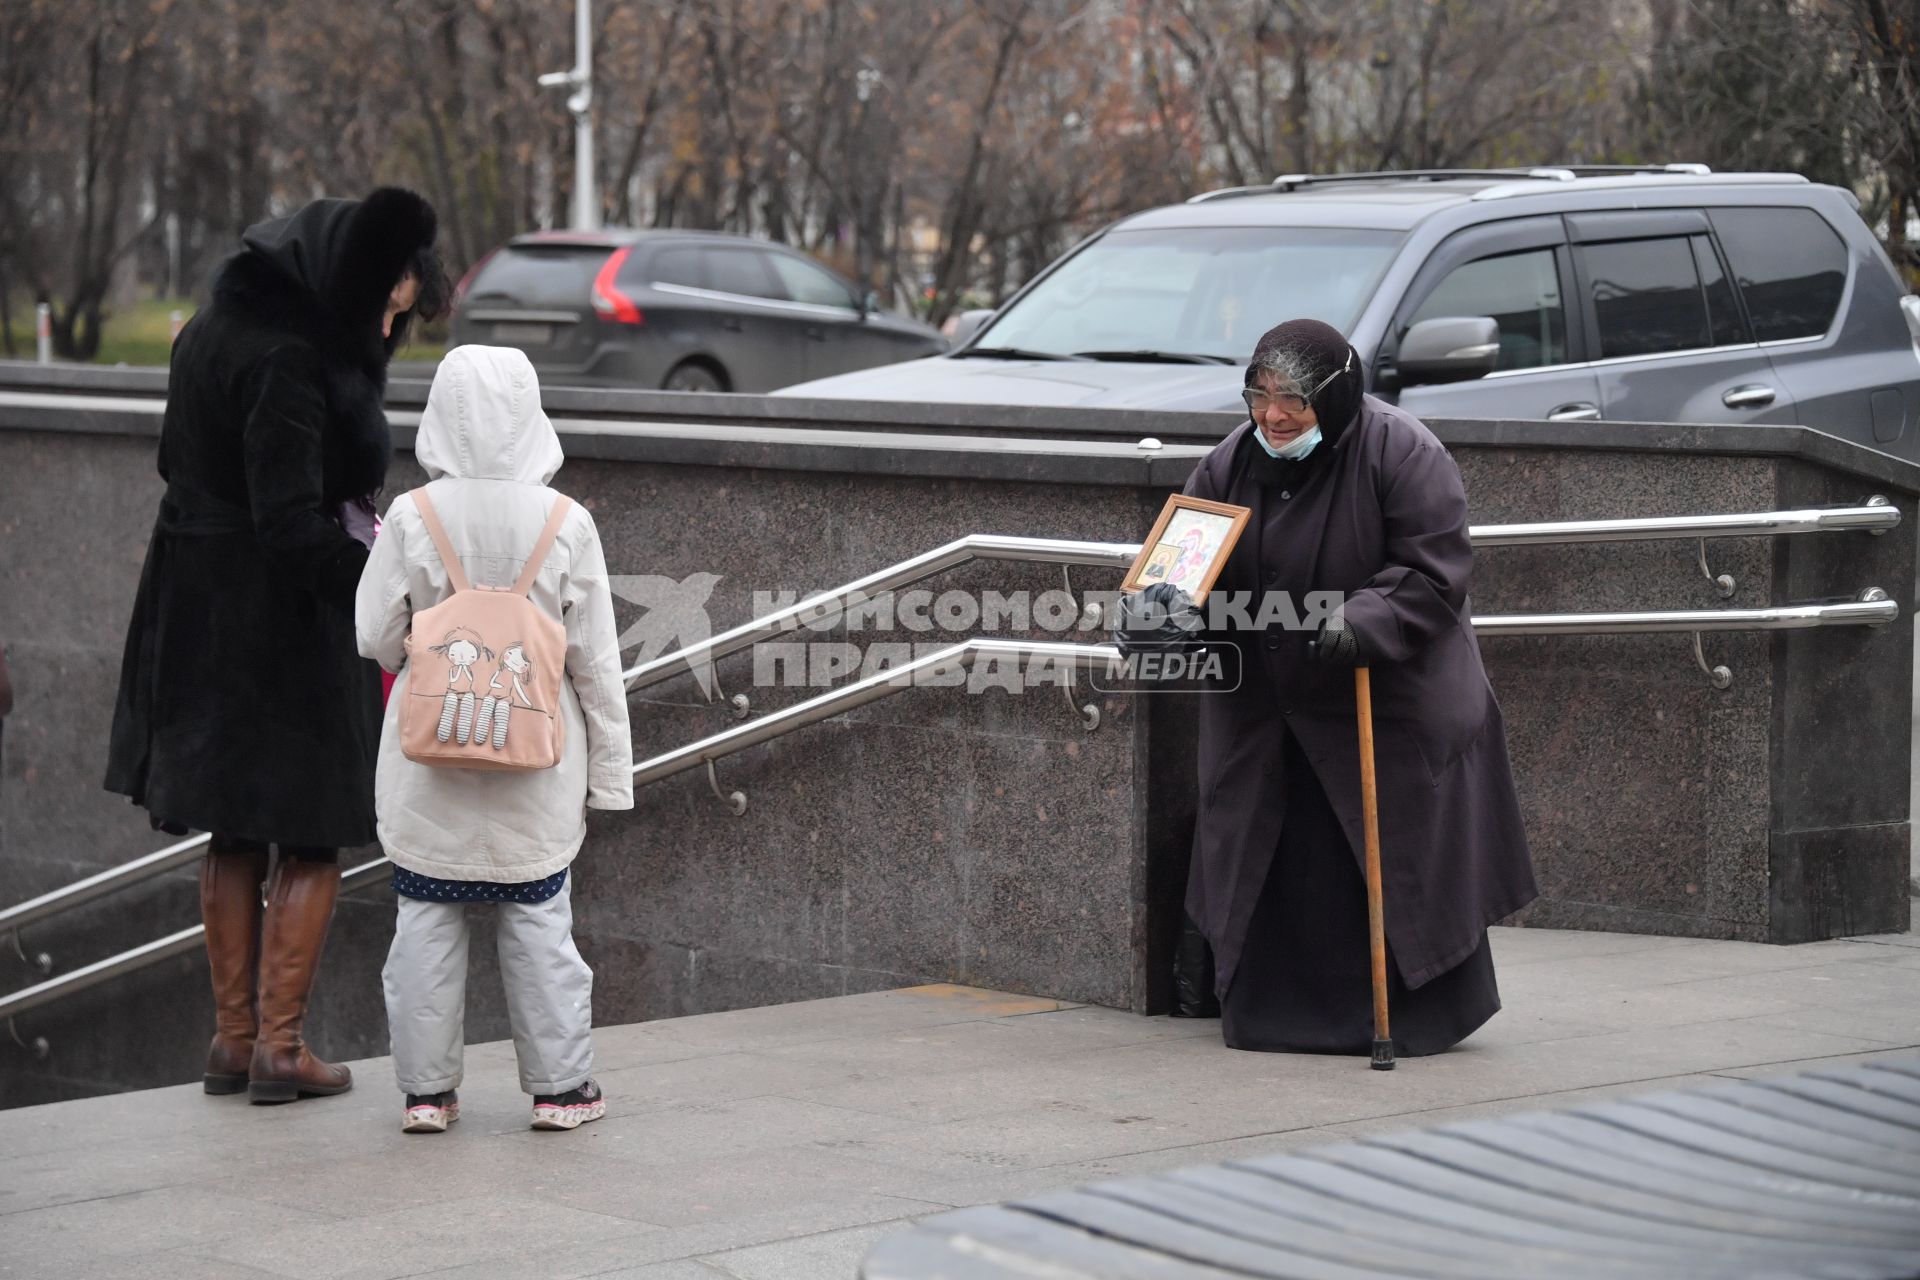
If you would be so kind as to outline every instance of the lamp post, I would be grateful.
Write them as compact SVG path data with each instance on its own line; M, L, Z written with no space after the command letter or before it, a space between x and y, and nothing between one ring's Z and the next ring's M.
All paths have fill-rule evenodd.
M592 91L592 59L591 0L576 0L576 63L571 70L540 75L537 82L544 87L565 87L571 91L566 104L575 119L575 166L572 207L572 228L578 230L593 230L599 227L599 208L594 172L594 146L591 117Z

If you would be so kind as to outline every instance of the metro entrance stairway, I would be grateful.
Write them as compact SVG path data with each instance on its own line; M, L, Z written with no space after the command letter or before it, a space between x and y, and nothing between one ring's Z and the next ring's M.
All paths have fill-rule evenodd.
M1227 1276L1306 1280L1430 1277L1451 1280L1623 1280L1627 1277L1715 1280L1815 1277L1897 1280L1920 1273L1920 1058L1897 1059L1454 1125L1087 1186L934 1217L878 1245L861 1272L863 1280L1073 1280L1198 1280Z

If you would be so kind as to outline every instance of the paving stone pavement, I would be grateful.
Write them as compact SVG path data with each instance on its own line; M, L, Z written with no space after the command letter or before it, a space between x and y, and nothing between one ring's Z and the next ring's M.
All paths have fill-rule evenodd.
M187 1086L0 1112L0 1277L102 1280L434 1277L438 1280L848 1280L875 1239L919 1216L1080 1183L1468 1118L1901 1052L1920 1048L1920 933L1793 946L1499 928L1493 935L1505 1011L1457 1051L1376 1074L1364 1060L1236 1053L1220 1046L1217 1022L1179 1021L961 987L932 986L597 1030L597 1073L611 1100L607 1119L569 1134L530 1132L507 1042L471 1047L460 1120L447 1135L403 1135L387 1060L359 1062L352 1094L266 1109Z

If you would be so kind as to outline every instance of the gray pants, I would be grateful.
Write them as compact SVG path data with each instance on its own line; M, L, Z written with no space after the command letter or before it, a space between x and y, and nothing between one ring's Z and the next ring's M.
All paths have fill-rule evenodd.
M571 876L556 896L540 904L500 902L496 906L498 955L523 1092L534 1095L557 1095L577 1087L591 1075L591 972L572 940ZM382 974L399 1089L410 1094L434 1094L458 1087L463 1075L465 993L469 935L466 904L426 901L399 896L396 933Z

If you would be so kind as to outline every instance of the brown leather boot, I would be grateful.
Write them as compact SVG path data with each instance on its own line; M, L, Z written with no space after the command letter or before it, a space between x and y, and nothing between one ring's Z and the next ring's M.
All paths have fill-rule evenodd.
M351 1073L346 1067L325 1063L311 1054L300 1037L304 1018L339 887L341 873L337 864L281 857L270 885L264 919L259 970L259 1029L252 1056L247 1091L251 1103L291 1102L303 1094L334 1095L351 1089Z
M242 1093L247 1087L256 1034L254 970L261 918L261 887L267 876L266 849L226 846L216 836L202 862L200 883L202 911L216 1011L216 1027L203 1080L206 1094Z

